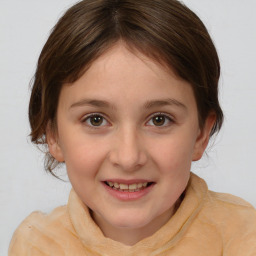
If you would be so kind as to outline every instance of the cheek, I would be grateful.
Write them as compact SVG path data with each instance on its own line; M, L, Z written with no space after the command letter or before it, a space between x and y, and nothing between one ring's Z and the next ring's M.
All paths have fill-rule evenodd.
M64 149L64 156L69 176L74 175L81 177L83 176L86 177L96 174L105 158L107 151L107 149L100 143L95 142L88 140L83 141L78 139L78 141L74 140L68 147Z
M192 160L193 150L193 146L194 144L184 137L184 139L179 139L167 138L157 143L158 147L151 147L151 155L155 163L159 166L159 170L169 175L173 175L173 173L177 173L190 170Z

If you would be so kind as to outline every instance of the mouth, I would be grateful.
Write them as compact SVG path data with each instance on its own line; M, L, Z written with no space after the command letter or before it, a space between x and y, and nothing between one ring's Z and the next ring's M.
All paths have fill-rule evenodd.
M128 184L115 182L113 181L104 181L104 182L106 185L114 190L116 190L122 192L138 192L150 187L151 186L155 184L154 182L144 182Z

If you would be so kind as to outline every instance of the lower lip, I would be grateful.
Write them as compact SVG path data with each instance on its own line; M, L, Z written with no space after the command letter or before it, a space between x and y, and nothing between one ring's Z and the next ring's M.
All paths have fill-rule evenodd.
M117 190L114 189L110 187L103 182L102 183L103 185L110 195L120 200L125 201L130 201L137 200L147 195L152 189L155 183L154 183L148 187L145 188L139 191L133 192L124 192Z

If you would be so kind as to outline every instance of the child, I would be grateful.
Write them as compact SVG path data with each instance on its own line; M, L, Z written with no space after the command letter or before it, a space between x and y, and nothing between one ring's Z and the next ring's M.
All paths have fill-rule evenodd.
M256 255L256 210L246 202L234 196L210 192L205 182L190 171L191 162L199 160L203 154L210 137L222 127L223 115L218 100L218 83L220 68L216 50L206 29L200 20L192 11L176 0L84 0L69 9L56 25L44 47L39 59L30 101L29 116L31 127L31 138L34 143L48 145L49 152L46 156L46 169L52 173L59 163L65 163L72 188L67 206L57 208L48 215L37 212L31 214L16 231L10 244L9 255L187 255L225 255L229 256Z

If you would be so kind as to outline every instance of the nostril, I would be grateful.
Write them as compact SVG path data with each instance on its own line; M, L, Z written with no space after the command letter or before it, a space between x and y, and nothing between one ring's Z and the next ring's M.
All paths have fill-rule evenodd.
M118 141L115 147L110 150L109 155L109 159L112 164L116 167L118 167L126 171L136 171L142 167L143 166L144 166L147 161L147 155L142 146L141 148L138 142L135 138L131 138L126 133L126 137L127 138L118 140Z

